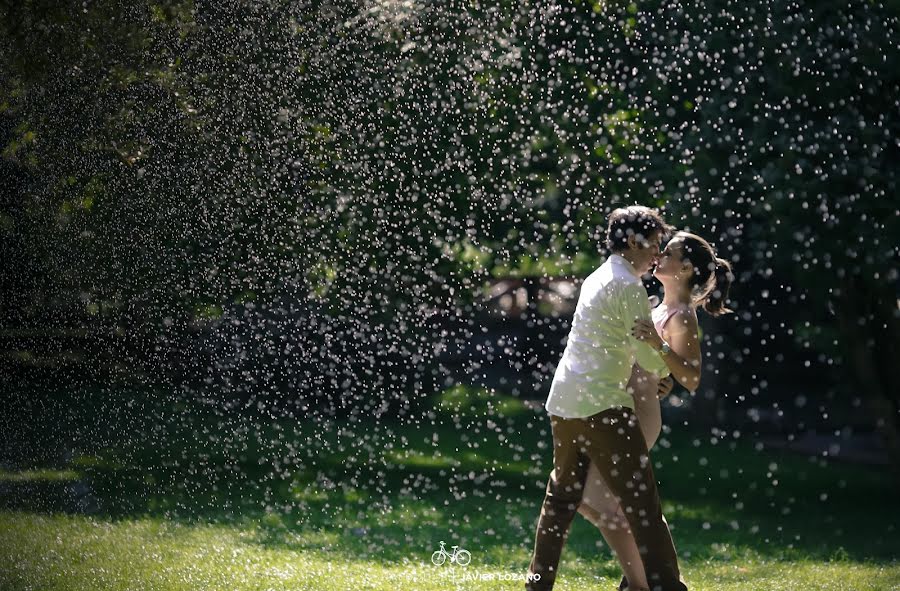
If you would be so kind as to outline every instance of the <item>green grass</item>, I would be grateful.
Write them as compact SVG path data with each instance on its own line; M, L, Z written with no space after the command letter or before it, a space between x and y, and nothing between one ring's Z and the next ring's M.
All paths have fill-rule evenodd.
M152 413L147 399L133 415L85 413L79 428L65 433L81 450L66 466L34 465L0 473L0 590L268 590L373 590L522 589L521 581L496 579L522 576L529 562L534 529L552 456L546 417L502 400L489 404L476 395L472 409L456 390L437 411L413 424L393 425L363 418L341 421L291 421L190 412L159 397ZM883 472L756 449L752 442L674 429L652 450L665 508L680 556L683 573L691 589L766 591L775 589L900 590L898 504ZM597 531L578 516L564 552L557 590L614 589L621 573ZM431 565L430 556L441 540L467 548L474 558L468 567ZM88 516L74 510L67 485L88 482L100 506ZM50 433L38 424L34 432Z
M488 551L482 546L471 546L475 558L469 567L436 567L428 563L429 545L403 544L407 559L383 560L376 555L353 552L360 544L339 533L283 532L275 543L265 526L184 525L155 518L112 521L74 516L3 513L0 518L4 540L13 540L2 548L3 589L87 590L178 589L292 590L345 589L393 590L398 589L520 589L520 583L497 580L453 580L451 576L512 576L522 571L528 559L527 551ZM878 590L895 588L900 570L897 566L839 558L824 562L812 558L771 559L747 549L732 553L725 546L717 558L685 560L683 566L692 589L754 590L791 589ZM615 566L600 548L591 556L567 557L557 588L563 590L614 588L618 580ZM404 527L386 525L399 539L403 537Z

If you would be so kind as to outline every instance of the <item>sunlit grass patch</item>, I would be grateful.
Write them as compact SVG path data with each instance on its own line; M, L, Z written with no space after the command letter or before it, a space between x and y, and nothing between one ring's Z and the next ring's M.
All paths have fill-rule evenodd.
M489 389L463 384L457 384L438 395L436 408L441 412L463 416L496 416L511 417L520 416L530 412L521 400L493 389Z
M33 469L29 470L15 471L0 470L0 482L54 482L75 481L82 477L80 472L74 470L66 469L55 470L53 469Z
M442 468L457 467L461 465L461 461L453 456L445 455L436 450L429 455L424 453L408 450L390 450L384 453L384 457L393 464L407 466L413 468Z

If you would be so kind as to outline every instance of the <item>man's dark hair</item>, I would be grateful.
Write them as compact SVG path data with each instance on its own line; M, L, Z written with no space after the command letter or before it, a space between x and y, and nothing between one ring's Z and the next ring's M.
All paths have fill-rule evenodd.
M627 249L627 237L635 234L640 239L647 240L656 233L660 232L660 238L663 239L671 234L675 228L667 224L657 209L636 205L615 209L610 215L606 238L607 248L613 252L621 252Z

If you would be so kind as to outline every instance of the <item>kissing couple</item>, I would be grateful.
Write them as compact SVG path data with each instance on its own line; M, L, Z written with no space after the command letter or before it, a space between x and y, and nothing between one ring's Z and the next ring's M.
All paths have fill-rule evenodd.
M713 317L732 311L724 306L733 277L729 262L718 257L707 240L688 232L675 232L656 209L635 205L614 210L609 216L606 240L611 256L583 281L563 356L556 370L546 404L552 431L553 464L535 534L535 544L526 582L526 591L550 591L554 585L562 550L577 511L597 527L618 558L624 574L619 591L688 591L679 570L674 544L664 516L649 453L661 430L660 398L668 394L676 380L692 393L699 386L702 358L696 309L700 306ZM665 288L663 301L651 311L641 276L655 266L654 274ZM661 253L660 243L671 236Z

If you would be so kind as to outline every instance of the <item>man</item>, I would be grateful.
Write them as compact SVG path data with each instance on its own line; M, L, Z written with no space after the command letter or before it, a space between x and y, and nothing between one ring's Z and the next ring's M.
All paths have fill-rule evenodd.
M639 548L649 584L654 591L688 591L680 577L674 545L663 517L654 474L645 441L632 408L632 398L625 388L635 362L662 377L669 373L666 364L657 352L631 334L636 319L650 320L650 308L640 276L647 272L659 254L659 243L672 229L655 209L634 205L611 212L606 241L612 254L582 285L565 351L554 375L546 407L552 425L554 467L549 478L536 531L534 551L525 591L543 591L553 589L561 552L581 499L589 463L594 461L610 490L618 497Z

